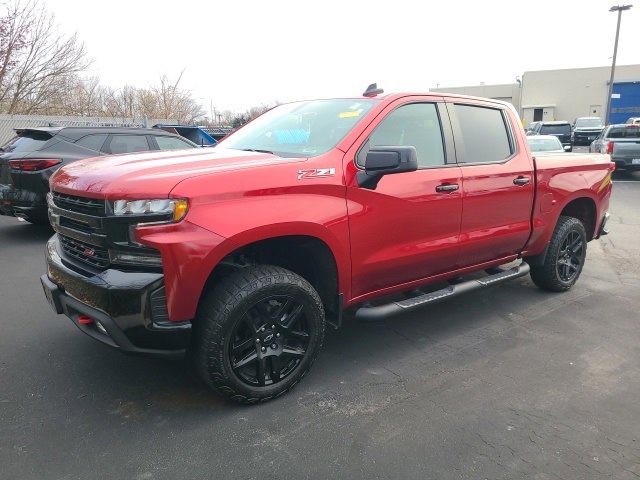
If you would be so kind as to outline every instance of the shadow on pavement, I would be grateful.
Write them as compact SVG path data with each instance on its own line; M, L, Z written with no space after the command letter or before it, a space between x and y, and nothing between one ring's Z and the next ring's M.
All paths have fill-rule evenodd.
M630 172L623 170L616 170L612 177L614 181L635 181L640 182L640 171Z
M0 217L4 221L0 223L0 244L5 246L13 244L33 244L46 242L54 233L50 225L36 225L21 221L16 218L6 217Z

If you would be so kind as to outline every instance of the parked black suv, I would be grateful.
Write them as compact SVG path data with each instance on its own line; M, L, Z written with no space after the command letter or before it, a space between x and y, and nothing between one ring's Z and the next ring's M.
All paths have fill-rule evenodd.
M566 121L544 121L538 123L527 135L552 135L557 137L564 147L570 147L565 149L566 151L571 152L572 148L571 136L572 132L571 124Z
M575 145L590 145L592 141L598 137L605 127L602 121L599 117L580 117L575 119L573 126L572 137L572 143Z
M0 214L20 217L32 223L48 223L46 197L49 190L49 177L59 168L68 163L89 157L154 150L169 150L191 148L196 148L197 145L179 136L157 129L105 127L36 127L16 130L16 136L0 149Z

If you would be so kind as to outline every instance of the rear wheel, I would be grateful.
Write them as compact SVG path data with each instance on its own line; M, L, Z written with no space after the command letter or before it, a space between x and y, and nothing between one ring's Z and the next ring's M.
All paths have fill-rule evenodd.
M531 277L534 283L542 289L557 292L567 291L575 284L581 273L586 257L587 242L585 229L581 221L573 217L561 216L558 221L545 256L543 265L531 267Z
M254 403L274 398L288 391L307 373L320 350L324 339L325 322L323 306L318 294L304 278L283 268L271 266L257 266L243 269L222 280L205 298L199 310L195 325L194 356L195 366L205 383L239 403Z

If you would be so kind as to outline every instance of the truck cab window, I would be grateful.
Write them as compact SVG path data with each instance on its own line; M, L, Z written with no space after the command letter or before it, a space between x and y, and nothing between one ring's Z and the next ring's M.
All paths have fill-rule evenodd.
M464 163L486 163L504 161L514 153L513 144L502 111L498 109L471 105L454 104L454 109L459 123L464 145Z
M402 106L391 112L376 128L369 139L369 147L380 146L412 146L416 148L419 168L441 166L445 164L445 159L442 133L439 119L435 104L431 103L416 103Z

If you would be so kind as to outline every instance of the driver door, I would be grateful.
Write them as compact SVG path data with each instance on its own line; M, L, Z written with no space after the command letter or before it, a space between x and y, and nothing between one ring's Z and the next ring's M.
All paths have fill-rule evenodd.
M455 269L458 258L458 247L462 209L462 181L460 169L455 162L448 118L442 103L434 102L434 97L411 97L390 105L381 116L366 129L360 139L346 154L347 205L350 225L352 261L352 293L355 298L383 290L403 289L403 285ZM358 155L367 141L369 146L398 145L416 147L418 162L418 171L384 175L374 189L364 188L357 183L356 172L362 171L363 161Z

